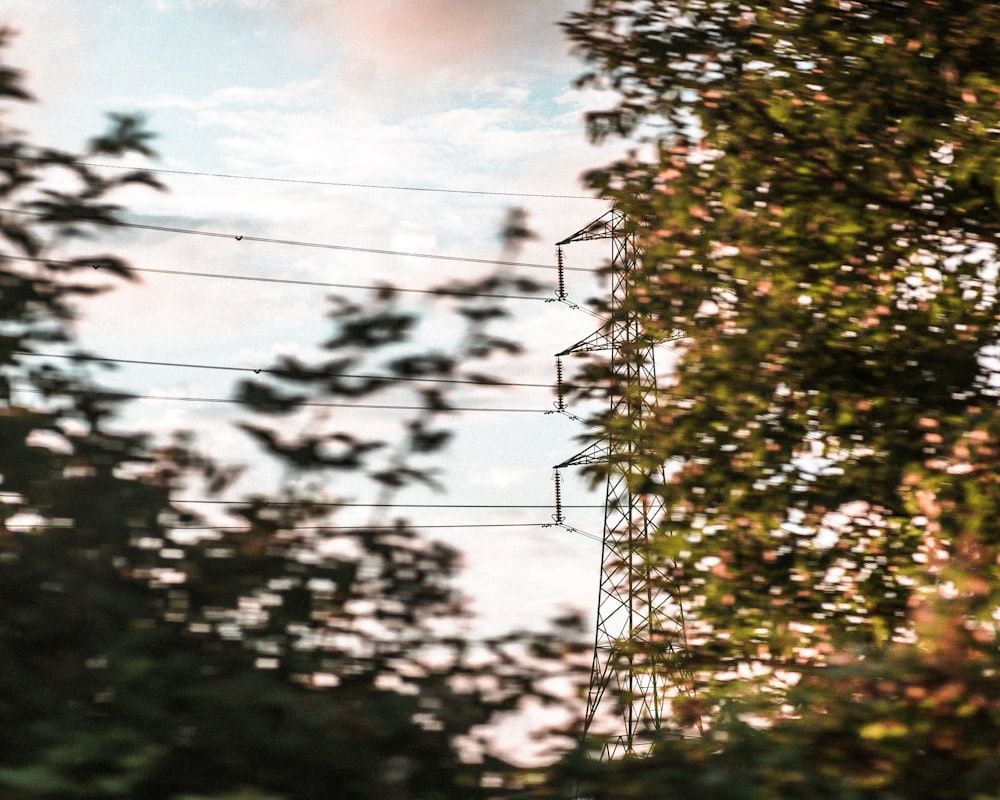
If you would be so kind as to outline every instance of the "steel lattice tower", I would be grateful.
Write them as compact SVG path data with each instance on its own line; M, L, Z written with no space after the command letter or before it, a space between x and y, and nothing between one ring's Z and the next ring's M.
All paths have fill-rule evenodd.
M647 491L650 476L663 482L663 463L651 463L651 455L641 451L641 425L655 404L656 379L653 344L641 328L636 315L624 309L629 281L639 259L634 231L623 213L613 208L590 225L558 243L558 247L585 240L610 239L612 245L610 321L598 331L557 354L557 358L574 353L608 351L612 380L616 385L610 401L609 429L623 431L620 436L611 435L557 465L557 495L556 524L563 524L559 496L558 470L565 467L605 463L607 472L601 571L594 653L584 726L587 733L609 688L622 699L623 731L605 744L601 758L645 752L649 744L643 733L678 727L670 718L672 697L690 692L690 677L679 663L686 650L683 613L663 557L656 554L655 543L665 512L662 496ZM557 361L558 376L562 373L561 361ZM560 394L559 410L565 410Z

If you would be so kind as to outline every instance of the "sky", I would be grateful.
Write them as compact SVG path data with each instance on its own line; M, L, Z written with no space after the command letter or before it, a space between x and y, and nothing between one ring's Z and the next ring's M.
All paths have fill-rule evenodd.
M6 118L40 144L79 150L86 138L103 130L105 112L144 112L153 131L167 193L136 191L121 196L130 222L234 234L213 238L128 228L102 235L100 241L76 245L124 255L138 268L367 285L385 281L414 289L486 275L489 265L235 240L240 236L509 261L497 234L509 207L522 206L538 238L526 242L514 260L555 266L555 244L606 212L607 203L593 198L579 176L622 155L622 145L594 146L586 138L582 114L607 104L607 97L571 86L584 65L571 51L556 24L582 0L3 0L0 19L20 32L5 60L24 71L36 102ZM483 633L513 626L544 627L548 619L571 608L593 619L599 578L603 490L593 491L571 470L564 474L563 503L593 506L566 510L567 522L589 536L552 526L553 466L582 449L583 425L551 411L555 399L548 388L476 389L455 398L464 404L535 411L466 413L455 422L457 438L442 460L444 493L408 489L393 502L427 505L496 504L515 508L472 509L414 508L393 510L416 525L474 525L426 530L464 552L461 588L471 595ZM280 354L311 355L330 331L326 288L150 273L87 304L77 329L83 346L108 358L260 368ZM121 424L155 430L190 429L217 458L251 466L241 488L269 488L278 478L235 422L248 416L229 404L136 399ZM503 331L526 346L518 361L498 366L507 378L548 385L554 381L554 354L588 335L599 324L591 315L555 302L511 301L512 318ZM230 398L239 372L133 365L120 367L108 381L139 394ZM398 422L391 410L337 410L334 424L375 433ZM607 242L568 247L567 266L600 268L611 253ZM607 291L597 274L567 272L568 297L579 303ZM423 302L428 340L447 335L430 303ZM554 270L520 269L518 274L554 285Z

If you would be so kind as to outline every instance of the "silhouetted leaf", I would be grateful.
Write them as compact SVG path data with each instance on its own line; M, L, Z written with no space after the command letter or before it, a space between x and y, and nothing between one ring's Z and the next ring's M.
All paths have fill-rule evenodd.
M255 411L269 413L289 413L299 408L308 398L304 395L292 395L282 394L266 384L250 380L243 380L238 386L235 399Z
M110 121L109 129L106 133L91 140L89 150L94 155L120 156L130 152L136 152L148 157L156 156L149 143L157 136L145 127L145 119L142 115L111 113L107 115Z
M403 377L414 377L434 375L445 375L450 374L455 365L454 359L444 355L431 353L395 359L389 362L388 367L396 375Z

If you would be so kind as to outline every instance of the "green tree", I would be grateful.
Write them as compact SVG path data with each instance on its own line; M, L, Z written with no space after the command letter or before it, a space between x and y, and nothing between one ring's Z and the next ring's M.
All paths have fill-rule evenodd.
M645 2L593 0L565 26L592 69L581 82L616 92L617 103L588 117L594 137L625 136L638 144L634 155L589 177L633 221L644 255L624 307L653 337L683 330L672 379L659 391L657 411L630 424L645 450L658 454L637 486L663 497L670 511L660 545L688 614L688 656L710 732L699 742L665 741L651 761L626 764L609 796L720 797L993 797L1000 782L1000 709L988 688L996 673L1000 554L1000 414L997 407L997 238L1000 233L1000 4L952 0L770 0L759 2Z
M487 724L529 697L556 703L543 684L573 648L561 636L517 635L473 642L458 629L466 608L449 581L458 564L455 551L421 538L403 518L360 527L337 524L337 504L319 495L337 474L360 475L380 493L433 479L431 460L448 441L449 380L490 381L471 365L517 347L487 329L505 311L489 298L469 296L536 289L532 283L503 276L477 284L440 287L437 303L448 302L466 327L449 350L426 349L412 336L421 316L388 287L364 305L335 302L328 359L316 363L284 358L236 390L248 416L242 428L287 469L282 486L225 504L225 521L192 511L173 498L196 485L218 498L239 471L199 454L195 440L181 432L166 441L114 431L115 412L128 397L104 388L94 376L101 359L80 351L71 334L75 303L95 293L105 274L133 280L129 266L112 255L60 258L59 246L114 225L121 210L108 199L119 186L156 183L147 171L116 171L114 179L80 162L152 151L141 119L121 115L79 155L33 146L8 126L0 129L0 364L0 795L11 800L131 797L153 800L461 797L512 796L539 775L519 770L489 751ZM316 406L388 394L398 405L404 385L415 387L399 443L369 441L358 432L322 428ZM0 101L28 100L16 70L0 67ZM34 356L55 351L73 359L45 360ZM407 378L442 379L439 383L402 383ZM460 748L485 753L477 761Z

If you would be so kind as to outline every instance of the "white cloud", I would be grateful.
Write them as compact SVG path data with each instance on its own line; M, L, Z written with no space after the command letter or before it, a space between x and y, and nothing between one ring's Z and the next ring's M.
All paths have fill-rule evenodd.
M289 15L299 27L300 34L315 40L337 39L359 63L414 79L413 72L441 69L451 72L490 71L515 63L526 54L537 57L540 52L562 49L561 36L556 26L568 4L561 2L540 3L535 0L506 0L502 2L469 2L465 0L368 0L364 2L330 2L326 0L302 0L280 5L282 13Z

